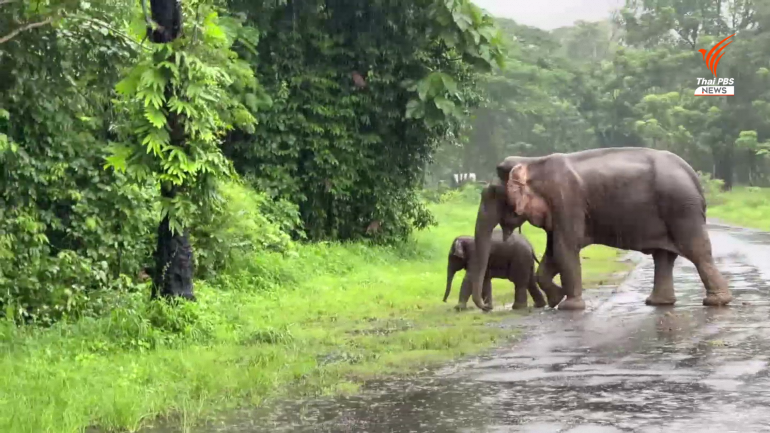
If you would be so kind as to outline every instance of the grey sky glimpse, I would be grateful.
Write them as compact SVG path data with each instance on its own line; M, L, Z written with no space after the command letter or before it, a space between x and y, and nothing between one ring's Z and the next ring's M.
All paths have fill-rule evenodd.
M624 0L479 0L471 0L477 5L494 16L512 19L518 23L541 28L545 30L550 30L565 26L571 26L576 20L596 21L608 18L611 11L619 8L624 4Z

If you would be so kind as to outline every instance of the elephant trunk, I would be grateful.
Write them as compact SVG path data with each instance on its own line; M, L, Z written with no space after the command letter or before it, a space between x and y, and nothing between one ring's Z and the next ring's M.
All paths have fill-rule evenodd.
M497 185L490 185L482 192L482 197L477 216L474 239L476 252L471 258L468 271L472 289L472 296L474 304L479 308L485 311L491 310L483 301L481 295L483 280L488 263L491 246L492 233L494 229L500 222L500 213L496 189Z
M507 242L512 233L516 230L512 228L511 227L506 225L504 226L501 224L503 236L503 242Z
M442 302L446 302L451 291L451 288L454 276L457 271L450 263L447 268L447 278L445 294Z

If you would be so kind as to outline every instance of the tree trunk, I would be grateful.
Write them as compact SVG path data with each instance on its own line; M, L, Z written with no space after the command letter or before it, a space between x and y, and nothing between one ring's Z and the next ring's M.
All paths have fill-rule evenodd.
M184 228L182 233L171 233L169 216L167 215L161 222L158 228L157 245L155 255L155 268L153 296L180 297L191 300L195 300L193 289L194 261L193 249L189 241L189 233L188 228ZM170 112L168 116L168 122L171 144L182 148L186 146L184 127L176 113ZM171 185L162 185L161 196L169 201L173 200L180 192L178 187ZM171 98L172 90L169 86L166 90L167 99Z
M189 232L186 227L182 233L173 233L170 228L170 219L168 215L163 218L158 227L152 295L153 299L159 296L170 297L180 297L190 300L195 300L193 289L194 261L193 250L189 240ZM181 6L179 0L150 0L152 19L158 27L153 30L148 26L147 31L148 37L152 43L167 43L176 39L181 32L182 22ZM183 124L175 113L170 112L168 118L171 144L183 148L187 145ZM172 185L162 185L161 196L170 200L176 197L179 192L178 188ZM173 91L170 84L165 90L167 100L171 98ZM141 4L146 5L145 0ZM147 13L145 8L145 18Z
M150 0L152 21L153 20L157 27L153 30L148 24L147 31L147 36L150 41L154 43L167 43L176 39L181 32L182 22L182 17L180 0ZM145 16L147 19L146 0L142 0Z
M153 283L152 298L160 296L169 297L180 297L190 300L195 301L193 289L194 259L192 246L189 241L189 234L187 230L181 234L171 232L169 224L169 217L165 216L158 228L157 245L155 255L155 272ZM162 197L173 200L177 193L176 188L163 188Z
M733 186L733 178L734 164L732 150L726 150L719 153L716 163L716 178L720 179L724 181L723 190L726 191L730 191Z

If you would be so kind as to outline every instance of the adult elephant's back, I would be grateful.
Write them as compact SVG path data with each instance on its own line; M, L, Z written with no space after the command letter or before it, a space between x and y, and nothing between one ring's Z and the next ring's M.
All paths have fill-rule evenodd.
M655 249L662 249L681 255L681 249L674 232L678 225L705 225L705 198L696 173L682 158L670 152L643 148L620 148L615 149L600 149L564 155L554 155L552 160L545 163L542 171L538 171L535 165L529 170L534 182L533 193L544 197L551 210L553 225L574 226L575 243L581 248L593 244L601 244L621 249L648 252ZM566 181L548 182L555 177L564 177ZM539 175L543 181L539 185L536 179ZM556 171L568 174L555 175Z

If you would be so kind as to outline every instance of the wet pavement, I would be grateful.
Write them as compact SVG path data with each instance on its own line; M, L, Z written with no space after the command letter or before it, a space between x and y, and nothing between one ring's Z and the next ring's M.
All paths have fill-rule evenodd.
M643 433L770 432L770 300L767 296L770 277L770 234L712 225L710 231L717 265L729 281L734 298L730 307L714 309L701 306L705 291L693 265L684 258L677 259L674 275L677 304L673 307L648 307L643 302L652 290L653 264L651 256L634 255L639 264L621 286L586 291L587 311L580 312L541 311L522 319L515 325L526 327L523 338L484 356L444 367L420 379L372 383L355 397L283 403L265 413L241 413L193 431L212 432L474 432L582 433L637 432Z

